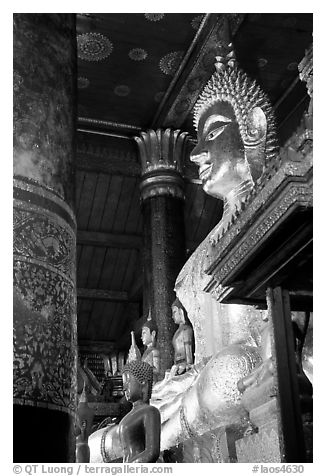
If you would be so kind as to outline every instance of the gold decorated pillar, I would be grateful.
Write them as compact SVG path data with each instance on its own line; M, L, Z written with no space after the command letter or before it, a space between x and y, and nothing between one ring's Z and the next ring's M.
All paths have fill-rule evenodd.
M184 205L184 181L182 175L187 134L179 130L159 129L140 133L140 137L135 137L140 153L142 172L142 179L140 184L143 218L144 254L144 293L143 298L145 315L150 308L152 317L158 328L157 346L160 352L160 378L163 378L165 371L171 368L174 359L172 340L176 327L172 319L171 304L175 298L174 287L176 278L185 260L185 238L183 209Z
M14 426L14 462L74 462L75 445L74 424L76 405L76 332L76 221L74 211L74 178L75 156L74 149L76 90L76 46L75 15L71 14L14 14L14 178L13 293L14 359L13 366Z

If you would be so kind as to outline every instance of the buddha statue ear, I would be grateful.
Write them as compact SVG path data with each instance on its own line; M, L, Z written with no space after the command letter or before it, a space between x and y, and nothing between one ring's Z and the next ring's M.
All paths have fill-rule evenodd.
M265 150L267 130L267 124L266 115L260 107L254 107L247 115L245 126L246 130L246 138L244 142L246 156L254 182L256 182L261 175L262 174L265 162Z

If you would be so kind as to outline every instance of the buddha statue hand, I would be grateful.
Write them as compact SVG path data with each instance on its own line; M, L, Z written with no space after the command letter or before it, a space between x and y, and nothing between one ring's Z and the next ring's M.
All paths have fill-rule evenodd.
M248 387L257 387L263 383L267 381L272 379L274 372L274 366L271 358L268 358L251 373L247 376L239 380L237 384L238 389L242 394Z
M181 362L183 363L176 364L177 369L176 372L177 375L181 375L181 374L185 373L186 369L186 364L185 362Z
M172 376L179 375L181 375L188 371L192 369L193 365L194 364L187 364L186 362L182 362L177 364L176 364L172 367L171 371L171 373L173 368L174 370L174 372Z

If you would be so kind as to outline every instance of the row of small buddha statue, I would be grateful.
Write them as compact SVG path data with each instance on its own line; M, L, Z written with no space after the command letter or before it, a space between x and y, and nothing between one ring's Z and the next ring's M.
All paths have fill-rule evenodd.
M179 326L173 337L172 342L174 353L174 364L170 370L166 372L165 380L176 375L180 375L191 368L193 361L193 331L191 325L187 320L185 310L180 302L177 298L172 305L172 320ZM158 378L160 370L160 354L159 350L156 346L157 332L157 327L155 323L151 318L151 312L142 327L141 338L142 342L145 347L145 350L142 356L136 344L135 339L134 332L131 332L132 343L128 355L128 361L137 360L141 360L148 363L153 367L154 377L154 383L158 382Z

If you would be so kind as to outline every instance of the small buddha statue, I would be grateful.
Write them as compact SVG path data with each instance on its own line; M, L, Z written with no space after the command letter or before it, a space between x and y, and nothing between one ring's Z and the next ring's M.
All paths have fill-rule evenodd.
M185 310L178 298L177 298L172 305L172 318L177 325L179 326L173 337L172 342L174 350L174 365L171 370L171 375L180 375L189 370L193 364L193 352L192 348L193 340L193 331L191 326L186 320Z
M142 361L150 364L153 368L153 381L154 383L158 381L160 366L160 355L159 350L156 346L157 326L151 318L150 312L147 320L142 327L142 331L141 338L143 343L146 348L141 358Z
M174 378L174 380L179 382L181 386L183 380L178 377L193 368L193 331L190 323L186 322L186 312L181 302L176 298L171 307L172 311L172 320L179 326L174 335L172 341L174 352L174 364L170 370L165 372L165 377L162 381L155 384L153 390L153 396L155 400L164 398L164 405L169 399L169 397L179 394L182 387L178 386L170 393L167 387L167 382ZM196 370L193 375L197 375Z
M131 411L121 420L118 431L119 433L123 456L123 462L130 463L153 463L157 461L160 453L160 441L161 423L159 410L149 404L151 394L153 378L153 367L145 361L131 361L125 365L122 376L123 382L123 387L126 399L132 403L133 407Z
M94 417L94 412L89 406L87 401L86 388L85 382L84 385L83 390L80 397L77 412L76 451L76 463L88 463L90 460L90 451L88 443L88 439L92 429L92 425Z

